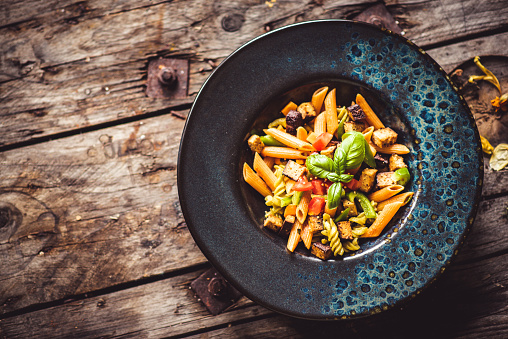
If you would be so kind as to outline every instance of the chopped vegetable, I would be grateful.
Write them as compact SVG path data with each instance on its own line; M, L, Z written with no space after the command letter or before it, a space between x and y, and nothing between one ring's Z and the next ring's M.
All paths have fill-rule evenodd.
M349 214L350 209L348 208L345 209L345 210L341 212L341 213L338 217L333 220L336 222L338 222L346 220Z
M293 185L292 189L295 191L309 191L313 189L313 186L311 182L308 182L307 178L305 176L301 176L295 184Z
M318 151L325 149L329 142L332 140L333 136L332 134L325 132L322 133L322 134L318 136L316 140L312 143L313 147Z
M311 182L313 186L312 193L316 195L325 195L327 190L327 188L324 183L324 180L320 179L315 179L311 181Z
M281 146L279 147L285 146L285 145L269 135L263 135L265 136L260 136L260 138L262 142L265 146Z
M508 144L504 143L501 143L495 147L492 155L490 159L490 167L495 170L498 171L502 170L502 169L508 165Z
M349 188L349 189L354 191L359 189L361 187L361 183L358 180L354 179L350 179L352 180L348 183L345 183L345 187Z
M322 197L313 197L309 203L308 208L308 214L311 215L318 215L324 212L325 203L325 199Z
M410 179L410 174L406 166L395 171L393 175L394 180L397 185L401 185L404 186Z
M352 191L347 194L347 197L349 201L353 202L355 198L358 200L367 218L376 218L376 213L370 201L365 195L361 193L356 191Z

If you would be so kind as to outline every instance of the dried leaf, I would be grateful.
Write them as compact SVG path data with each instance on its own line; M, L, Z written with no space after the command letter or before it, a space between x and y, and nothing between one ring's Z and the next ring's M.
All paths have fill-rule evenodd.
M493 153L490 159L490 167L495 170L497 171L501 170L508 165L508 144L502 143L498 145L497 145L493 152Z
M480 136L482 147L483 152L487 154L492 154L494 148L493 147L488 140L484 137L480 135Z

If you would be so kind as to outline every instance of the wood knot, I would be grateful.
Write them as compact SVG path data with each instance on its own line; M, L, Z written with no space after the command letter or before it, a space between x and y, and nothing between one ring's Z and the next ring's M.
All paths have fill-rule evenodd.
M223 29L228 32L233 32L237 31L242 27L243 23L245 20L243 15L239 14L226 14L222 19L222 20L221 24Z
M12 227L16 228L20 226L22 222L23 218L21 211L17 207L10 203L4 202L0 202L0 229L6 227L10 228Z

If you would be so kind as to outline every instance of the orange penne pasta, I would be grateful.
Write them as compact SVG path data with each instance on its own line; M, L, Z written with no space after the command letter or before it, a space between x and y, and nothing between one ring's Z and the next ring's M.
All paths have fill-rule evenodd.
M295 215L296 217L296 211L297 205L291 204L287 206L286 207L284 211L284 218L288 216L289 215Z
M260 155L256 152L254 157L253 166L254 170L265 182L271 190L273 192L275 189L275 182L277 181L277 177L275 175L272 171L263 160Z
M318 136L327 131L327 127L326 114L324 111L323 113L321 113L315 118L314 123L314 133Z
M400 208L400 207L404 205L403 202L397 201L384 206L386 207L380 212L378 216L374 222L369 228L361 237L378 237L383 230Z
M300 233L301 239L307 249L310 249L310 247L312 243L313 233L311 229L311 228L307 222L306 221L302 228L301 235Z
M384 124L380 120L361 94L357 94L356 99L357 104L360 106L365 113L367 123L377 129L385 128Z
M381 189L372 193L368 196L369 200L377 202L380 202L386 200L404 190L404 186L400 185L391 185L389 186Z
M282 159L306 159L308 155L304 152L291 148L286 147L270 146L265 146L260 154L264 157L272 157ZM277 159L275 161L277 164ZM279 161L280 164L280 159Z
M243 170L243 176L245 181L261 194L266 197L266 196L271 195L272 192L265 182L261 179L247 163L244 163Z
M369 126L369 127L362 131L362 133L366 141L369 142L371 141L372 134L374 130L374 128L373 126Z
M311 102L315 109L318 114L321 112L322 105L329 87L323 87L318 89L313 93Z
M394 144L390 146L382 148L378 147L378 146L371 142L368 142L372 149L373 148L374 148L376 152L387 154L394 154L392 153L399 154L407 154L410 152L408 148L404 145L400 144Z
M394 196L388 199L381 202L377 204L378 211L382 211L385 207L385 206L394 202L402 202L404 206L405 205L411 200L414 193L412 192L405 192Z
M293 102L289 102L282 110L281 112L286 116L291 110L296 110L298 106Z
M327 132L331 134L334 134L337 129L339 124L338 121L337 113L336 98L336 89L332 89L328 94L325 99L325 110L326 114Z
M289 178L287 178L287 180L285 184L286 188L286 193L289 194L292 192L292 188L296 182L296 181L293 180Z
M330 209L329 210L328 205L326 202L325 206L324 213L326 213L332 217L332 219L335 215L337 211L338 207L334 208L335 209Z
M294 252L298 244L301 239L301 236L302 224L296 219L290 232L287 244L287 248L290 252Z
M272 169L275 162L275 158L271 157L264 157L264 161L270 169Z
M312 145L305 141L303 141L294 136L290 134L273 128L269 128L264 130L264 132L290 148L298 149L298 150L311 152L315 150Z
M307 216L308 210L308 205L311 199L311 191L306 191L302 196L298 205L297 204L296 212L296 216L299 221L303 224Z
M307 137L308 135L307 131L304 127L300 126L299 126L296 131L296 137L301 140L306 142Z

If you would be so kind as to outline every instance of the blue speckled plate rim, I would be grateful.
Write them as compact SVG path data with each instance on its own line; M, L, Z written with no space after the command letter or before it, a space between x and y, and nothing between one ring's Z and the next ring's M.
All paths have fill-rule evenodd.
M428 279L424 285L413 294L399 299L395 303L388 305L388 309L394 307L414 297L438 278L456 255L461 246L462 246L476 215L481 195L481 189L483 181L483 160L480 155L478 166L480 178L476 189L473 207L469 214L468 222L462 234L459 236L458 241L454 247L454 252L432 279ZM253 39L240 47L226 58L209 76L202 86L196 98L183 130L178 159L178 173L182 172L181 157L181 153L185 140L185 135L192 112L197 100L209 81L220 68L222 64L228 61L231 57L250 44L266 36L295 26L312 24L318 22L350 22L356 25L362 25L379 30L379 28L375 26L361 22L357 22L344 20L314 20L295 24L283 27L261 35ZM191 224L189 230L204 254L213 265L217 267L222 274L238 288L241 292L252 300L259 303L268 308L281 313L300 318L324 320L337 319L336 317L310 316L292 312L286 310L273 305L268 305L252 294L241 285L236 283L236 279L227 272L223 270L221 265L206 251L206 244L202 244ZM421 56L434 65L448 82L450 86L456 93L462 105L462 107L468 114L474 125L475 124L473 116L467 104L464 99L458 92L456 88L442 68L427 54L407 39L388 30L382 29L384 33L392 36L406 44L418 52ZM183 201L186 194L181 189L181 176L177 175L178 191L184 217L190 215L186 202ZM348 318L368 315L378 312L371 312L350 316L345 316ZM479 145L479 136L477 128L474 128L475 138Z

